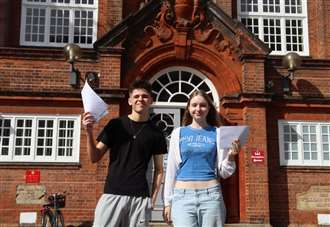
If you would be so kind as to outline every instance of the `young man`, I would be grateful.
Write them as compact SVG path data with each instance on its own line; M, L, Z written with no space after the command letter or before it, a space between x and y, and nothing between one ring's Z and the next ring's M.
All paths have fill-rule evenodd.
M84 113L83 118L83 124L87 133L87 145L90 158L93 163L97 162L102 158L106 151L110 150L110 160L107 177L104 188L104 193L99 200L95 212L94 227L133 227L148 226L151 215L151 209L155 205L157 194L160 188L163 175L163 154L167 153L166 141L163 135L149 119L149 109L152 103L151 85L147 81L140 80L134 82L129 89L129 96L128 103L132 107L132 111L129 115L110 120L97 138L96 144L93 133L93 127L95 123L94 117L89 113ZM154 177L150 202L148 184L146 178L146 173L151 156L153 157L154 167Z

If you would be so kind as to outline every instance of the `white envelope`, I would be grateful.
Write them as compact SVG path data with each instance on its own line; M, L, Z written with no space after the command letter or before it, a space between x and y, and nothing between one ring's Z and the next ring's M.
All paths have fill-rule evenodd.
M220 129L220 148L222 149L226 149L231 147L233 142L236 140L239 140L241 145L244 145L247 141L249 129L249 126L221 126Z
M82 100L85 112L89 112L95 117L96 121L99 121L103 116L107 115L108 111L108 106L94 91L89 85L87 81L86 81L83 88L81 92Z

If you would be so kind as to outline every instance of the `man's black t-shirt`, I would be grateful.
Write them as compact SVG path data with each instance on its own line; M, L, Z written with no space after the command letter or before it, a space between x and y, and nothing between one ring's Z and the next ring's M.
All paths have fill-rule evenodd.
M146 171L152 155L163 154L167 153L167 149L166 140L162 133L151 121L141 122L136 122L129 119L127 115L119 118L113 119L107 124L97 139L97 141L101 141L110 148L110 160L106 182L104 188L104 193L111 194L134 196L140 196L145 197L150 196L146 176Z

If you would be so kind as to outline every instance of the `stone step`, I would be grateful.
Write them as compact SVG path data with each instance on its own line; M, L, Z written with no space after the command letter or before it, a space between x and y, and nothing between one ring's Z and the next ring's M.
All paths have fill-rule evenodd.
M240 223L236 224L225 224L225 227L273 227L269 224L249 224ZM151 227L161 227L170 226L165 223L161 222L153 222L148 225Z
M239 223L241 224L226 224L225 227L272 227L271 225L267 224L245 224ZM153 227L172 227L172 225L167 225L166 223L162 222L153 222L148 226ZM68 227L90 227L92 226L91 222L85 222L87 223L79 224L72 224L66 226ZM22 224L18 226L21 227L36 227L39 226L34 224L30 225ZM6 227L17 227L17 225L6 225ZM305 226L308 227L314 227L314 225L312 226ZM1 223L0 226L1 227L2 227Z

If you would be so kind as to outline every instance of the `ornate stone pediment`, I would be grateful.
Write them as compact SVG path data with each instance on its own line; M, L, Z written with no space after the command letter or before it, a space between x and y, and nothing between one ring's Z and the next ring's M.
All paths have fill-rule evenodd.
M123 46L128 49L132 46L125 44L133 44L134 49L139 48L145 49L155 47L165 43L171 42L178 46L184 47L183 44L189 49L192 42L203 44L214 47L219 53L234 54L237 58L244 54L268 54L269 50L265 45L246 29L240 22L236 21L228 16L216 5L212 1L190 0L154 0L149 2L146 6L136 13L123 21L95 43L95 47L99 48L106 47ZM183 39L181 41L176 39Z
M230 65L236 62L236 70L235 74L239 74L239 67L241 60L245 56L254 57L266 56L270 51L267 46L252 34L239 22L225 14L218 6L211 1L205 0L151 0L144 7L134 14L124 20L103 37L95 43L95 48L111 50L109 47L118 47L123 49L126 57L125 61L126 69L129 71L134 68L138 68L138 71L144 71L153 64L157 64L161 62L172 61L177 60L187 62L191 59L199 60L204 58L202 52L207 52L204 56L209 55L210 61L217 59L226 65Z
M242 67L244 58L257 59L263 59L270 51L268 47L251 33L238 21L230 17L214 3L210 0L151 0L141 9L134 14L125 19L95 43L95 48L104 53L110 53L117 48L122 49L123 59L123 67L121 71L127 83L133 80L138 75L143 75L147 77L156 73L159 69L172 65L187 65L207 71L223 93L231 94L239 92L241 88Z
M135 39L131 37L129 42L134 48L133 55L137 56L142 52L170 43L173 44L176 57L180 59L185 59L189 58L191 49L193 44L205 45L208 49L213 49L221 55L227 56L233 60L238 60L244 55L265 55L269 53L269 49L259 40L238 22L229 17L216 5L210 1L205 1L206 3L202 5L200 0L163 0L159 7L159 9L152 22L146 25L142 28L144 32L140 37Z

